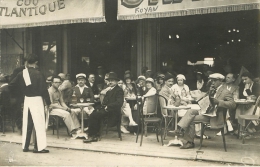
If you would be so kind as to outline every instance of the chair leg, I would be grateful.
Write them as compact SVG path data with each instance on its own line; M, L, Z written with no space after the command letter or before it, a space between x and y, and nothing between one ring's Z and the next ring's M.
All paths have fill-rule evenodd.
M144 129L145 137L147 137L147 124L145 124Z
M59 138L59 117L57 117L56 121L56 125L57 135L58 140Z
M164 126L164 141L166 139L167 131L167 118L164 118L165 125Z
M239 122L238 124L238 132L237 139L239 139L241 135L240 132L241 134L240 127L241 129Z
M162 121L161 119L160 126L160 132L162 147L163 145L163 136L162 125Z
M204 123L201 123L201 130L200 141L200 145L198 150L200 150L202 146L203 138L205 126Z
M5 134L5 113L3 113L3 134Z
M224 128L221 128L221 132L223 141L223 145L224 145L225 152L227 152L225 139Z
M139 126L141 125L138 125L136 135L136 144L138 142L139 130Z
M101 120L99 134L99 140L100 142L102 137L103 131L103 127L104 125L103 120Z
M142 124L141 135L141 139L140 146L142 146L142 142L144 133L144 124Z
M120 139L120 141L122 141L121 130L121 123L120 122L122 121L120 121L117 126L118 136Z
M242 140L242 144L245 144L245 126L242 126L242 135L241 133Z
M156 123L156 134L157 140L159 143L158 133L159 123Z
M52 124L53 134L54 136L54 126L56 125L55 122L56 122L54 117L53 119L52 117Z
M108 124L106 124L106 136L108 132Z

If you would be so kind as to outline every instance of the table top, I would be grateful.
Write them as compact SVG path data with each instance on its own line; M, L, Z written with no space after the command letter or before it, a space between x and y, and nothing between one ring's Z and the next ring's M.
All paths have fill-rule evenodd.
M167 105L169 106L164 106L165 109L180 110L183 109L189 109L192 107L188 106L184 106L182 105L177 107L173 105Z
M76 107L85 107L90 106L95 104L93 103L77 103L75 104L71 104L71 106Z
M250 100L242 99L244 100L240 99L236 99L238 100L234 100L236 104L251 104L255 102L254 100Z

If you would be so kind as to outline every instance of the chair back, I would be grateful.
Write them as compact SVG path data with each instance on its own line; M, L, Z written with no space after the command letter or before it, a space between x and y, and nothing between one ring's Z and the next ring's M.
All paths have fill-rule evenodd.
M253 115L255 115L258 107L259 107L260 101L260 96L258 96L258 97L255 104L253 112Z
M168 105L168 101L164 96L160 95L157 96L159 96L159 100L161 111L161 115L162 113L163 117L167 117L168 115L167 109L163 108Z
M156 115L157 113L158 96L156 93L155 95L147 97L145 97L143 101L143 106L145 102L146 103L146 107L147 113L143 115Z

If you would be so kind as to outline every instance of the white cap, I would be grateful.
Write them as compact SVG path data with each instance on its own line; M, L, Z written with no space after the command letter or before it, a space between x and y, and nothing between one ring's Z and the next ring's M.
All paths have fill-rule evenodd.
M185 76L182 74L178 74L176 78L179 79L177 78L181 79L186 80Z
M145 80L146 79L145 76L141 75L137 77L139 78L137 79L141 79Z
M149 81L147 82L152 82L154 85L154 80L152 78L148 78L147 77L146 82Z
M218 73L214 73L210 75L209 74L209 79L218 79L223 80L225 78L222 74Z
M86 79L86 75L84 73L80 73L76 75L77 80L78 79L82 78Z

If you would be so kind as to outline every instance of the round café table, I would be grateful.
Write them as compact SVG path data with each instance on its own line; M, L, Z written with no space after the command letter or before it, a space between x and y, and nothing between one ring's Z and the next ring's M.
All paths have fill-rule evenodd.
M170 112L174 112L175 116L175 130L177 130L178 112L178 110L187 109L185 110L190 109L192 108L189 106L179 106L177 107L173 105L167 105L169 106L164 106L163 108L172 111ZM167 145L167 146L174 145L183 145L183 143L179 140L177 136L176 135L174 140L170 140L168 144ZM168 127L173 120L173 117L171 117L167 125L166 129L168 129Z
M76 134L76 135L71 138L71 139L75 139L79 137L85 137L85 139L88 139L88 137L86 133L84 133L84 121L83 114L84 110L83 112L84 107L88 107L89 106L94 105L94 103L77 103L75 104L71 104L72 107L76 107L81 109L81 132Z

